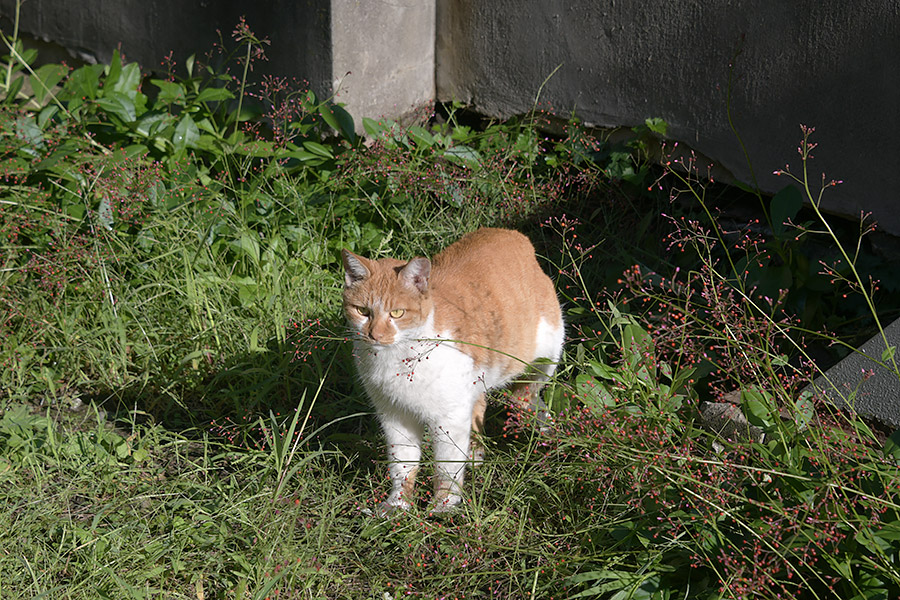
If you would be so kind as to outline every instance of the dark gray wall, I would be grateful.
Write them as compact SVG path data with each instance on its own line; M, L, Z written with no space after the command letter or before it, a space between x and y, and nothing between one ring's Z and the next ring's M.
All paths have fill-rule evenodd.
M842 0L775 2L759 0L708 1L484 0L438 0L436 85L439 100L463 100L490 116L505 117L530 110L541 83L557 66L563 65L542 90L541 102L563 116L573 110L587 122L601 126L635 125L650 117L662 117L670 123L670 135L717 161L740 180L750 181L750 172L726 118L726 88L734 50L743 41L743 52L735 61L732 106L735 125L745 141L757 176L765 189L775 191L787 183L771 174L789 162L796 165L800 123L816 127L817 150L811 172L846 182L826 194L824 207L852 217L871 210L882 228L900 236L900 153L897 142L900 117L900 3L886 0Z
M20 31L27 35L63 47L72 55L90 62L108 62L114 49L121 47L128 60L136 61L146 70L158 69L162 59L171 51L180 66L190 54L203 55L219 40L217 29L226 41L231 42L231 34L242 14L257 37L269 37L271 44L266 51L269 60L254 67L255 77L265 73L294 76L308 81L318 93L331 91L331 0L263 0L251 3L227 0L28 0L21 5ZM16 0L0 0L0 24L5 34L11 35ZM45 59L56 60L49 45L44 51Z

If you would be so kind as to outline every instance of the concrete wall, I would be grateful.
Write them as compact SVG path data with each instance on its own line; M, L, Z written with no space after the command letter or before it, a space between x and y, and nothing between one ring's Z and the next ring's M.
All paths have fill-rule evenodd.
M269 0L253 3L230 0L28 0L21 4L20 32L48 43L42 51L43 59L58 60L58 56L51 55L55 47L66 49L71 56L90 62L108 62L114 49L121 48L127 60L139 62L144 70L158 69L161 61L170 51L181 66L189 55L196 53L198 57L210 51L219 38L218 30L226 41L231 42L231 34L241 15L245 15L249 26L258 37L267 37L272 41L267 50L269 61L254 66L256 75L267 73L296 76L308 80L317 92L331 90L331 13L329 0ZM0 0L0 26L7 35L11 34L16 0Z
M796 164L800 123L816 127L818 147L811 172L846 181L826 194L824 207L850 217L871 210L882 228L900 237L900 157L895 139L900 125L900 4L891 0L799 0L784 3L761 0L640 0L267 0L253 3L231 0L27 0L22 6L22 31L92 60L107 61L116 46L147 69L154 68L171 49L178 61L213 46L218 28L227 38L241 14L257 35L270 38L269 61L257 67L256 75L267 72L307 79L319 96L335 92L354 117L399 116L430 100L461 100L489 116L506 117L530 110L543 80L560 66L543 90L540 106L564 115L574 110L586 123L608 127L637 125L647 117L662 117L670 123L670 135L718 162L738 179L750 182L750 172L726 119L726 88L734 50L743 39L743 52L735 61L732 110L762 188L774 192L785 183L770 174L787 163ZM16 0L0 0L0 27L9 34Z
M89 62L109 62L113 50L119 47L129 61L137 61L146 70L158 68L163 57L171 51L180 66L192 52L200 56L211 49L221 36L230 43L232 31L242 15L256 36L270 39L266 62L255 63L253 77L268 73L306 80L321 98L336 94L358 120L363 116L400 116L434 99L435 0L399 0L387 3L368 0L269 0L251 3L231 0L28 0L21 5L20 31L31 39L29 45L37 45L45 61L57 61L72 57ZM0 0L0 28L10 36L15 12L15 0Z
M750 182L750 172L739 145L729 127L726 114L726 88L734 50L743 41L743 52L735 61L732 106L735 125L744 139L761 186L773 192L787 183L771 174L789 162L796 165L800 123L816 127L817 150L811 172L846 182L826 194L824 206L831 211L858 217L860 211L872 211L881 228L900 236L900 155L896 137L900 129L900 3L887 0L843 0L776 2L757 0L671 2L663 0L438 0L437 87L439 100L460 100L491 116L504 117L530 110L541 83L557 66L562 65L543 90L541 102L563 115L573 110L586 122L601 126L635 125L650 117L662 117L670 123L670 135L717 161L739 179Z

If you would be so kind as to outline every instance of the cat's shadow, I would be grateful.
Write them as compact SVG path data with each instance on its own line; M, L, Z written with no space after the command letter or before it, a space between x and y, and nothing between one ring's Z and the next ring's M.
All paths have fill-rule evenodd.
M309 438L303 443L310 448L338 448L347 456L359 456L361 465L371 464L381 457L378 425L361 389L356 382L351 345L334 332L344 332L343 322L316 320L316 331L307 326L282 340L271 340L263 347L229 356L220 362L200 360L194 363L187 362L132 385L112 390L103 390L79 399L78 413L83 416L85 406L96 405L102 414L124 431L136 424L150 422L191 439L209 436L234 446L259 447L265 444L265 435L259 426L260 419L268 423L272 414L286 432L295 411L301 414L295 429ZM62 420L69 409L60 401L58 415Z

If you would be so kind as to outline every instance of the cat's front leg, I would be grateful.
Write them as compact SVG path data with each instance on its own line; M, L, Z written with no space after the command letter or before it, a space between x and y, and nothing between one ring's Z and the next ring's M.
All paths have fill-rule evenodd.
M466 464L469 460L469 452L471 428L471 418L466 414L459 419L446 422L439 426L432 427L435 463L435 492L431 507L432 512L446 512L452 510L463 501L461 494Z
M415 497L416 473L419 469L419 460L422 455L422 435L425 427L415 418L402 412L385 411L379 413L387 449L388 467L391 477L391 492L388 497L378 508L379 515L385 516L397 510L406 510L410 508Z
M388 497L379 507L378 513L382 516L386 516L395 511L409 509L414 498L414 486L420 460L424 427L419 421L410 415L398 412L383 412L379 414L385 437L392 489Z

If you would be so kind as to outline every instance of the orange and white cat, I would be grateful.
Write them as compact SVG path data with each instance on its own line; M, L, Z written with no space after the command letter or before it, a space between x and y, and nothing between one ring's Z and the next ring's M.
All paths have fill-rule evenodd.
M361 381L377 411L386 439L392 490L380 509L381 514L409 508L422 450L424 427L430 429L435 461L435 494L431 510L446 511L460 503L465 467L469 461L480 462L482 451L475 443L470 450L471 431L481 433L485 408L485 392L517 380L512 397L525 399L536 409L544 406L539 397L540 387L553 374L564 343L563 315L551 280L539 267L532 244L523 234L510 230L485 228L468 234L433 258L369 260L345 250L341 254L345 271L344 310L354 335L355 357Z

